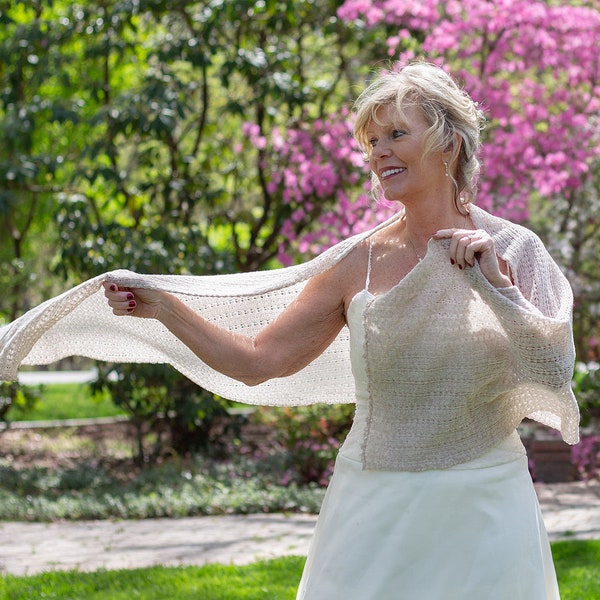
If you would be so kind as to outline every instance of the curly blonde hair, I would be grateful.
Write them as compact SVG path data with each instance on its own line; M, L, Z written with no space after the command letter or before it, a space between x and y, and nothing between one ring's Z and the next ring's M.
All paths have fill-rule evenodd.
M452 157L448 168L455 186L454 202L458 211L464 214L464 206L474 200L480 165L478 154L481 142L480 133L486 121L483 113L469 95L441 67L425 62L412 62L396 71L383 71L358 97L354 106L356 116L354 124L354 136L368 160L371 152L367 131L371 122L379 123L376 113L381 106L395 105L399 119L406 121L403 108L412 105L420 107L430 127L426 130L424 158L432 152L452 150ZM378 178L373 174L373 193L377 196L380 192Z

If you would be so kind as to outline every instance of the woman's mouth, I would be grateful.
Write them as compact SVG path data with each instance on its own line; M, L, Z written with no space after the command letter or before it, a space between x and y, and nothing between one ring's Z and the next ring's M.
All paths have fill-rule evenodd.
M381 179L387 179L387 178L400 173L404 172L406 170L403 168L387 168L389 169L384 169L380 174Z

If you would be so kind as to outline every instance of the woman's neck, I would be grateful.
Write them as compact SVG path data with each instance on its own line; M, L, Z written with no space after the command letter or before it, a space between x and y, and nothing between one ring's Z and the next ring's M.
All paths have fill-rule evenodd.
M469 218L468 207L465 205L465 213L461 214L452 206L450 210L440 210L434 211L414 209L405 206L404 214L401 220L404 225L405 234L410 236L410 238L413 242L417 241L426 244L427 240L438 230L455 228L460 229L471 229L472 225Z

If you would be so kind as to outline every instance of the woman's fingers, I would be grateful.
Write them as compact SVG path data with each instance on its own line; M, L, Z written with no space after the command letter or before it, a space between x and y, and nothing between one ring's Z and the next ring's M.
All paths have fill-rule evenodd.
M141 288L122 288L113 282L104 282L104 292L109 305L112 309L114 314L120 316L128 315L143 318L157 318L160 310L161 302L166 293L161 291Z
M481 256L490 252L494 253L494 243L492 238L485 232L481 230L449 229L446 229L437 231L433 236L434 239L450 239L449 256L451 264L456 265L459 269L463 269L467 266L473 267L475 262Z
M432 235L433 239L450 239L449 258L452 265L456 265L461 270L468 266L473 267L476 260L485 278L496 287L507 287L512 285L512 281L508 276L508 268L505 262L500 260L497 255L493 238L485 230L443 229Z
M118 316L131 315L134 311L137 305L134 294L128 288L119 288L116 284L109 282L104 282L105 293L109 306L113 309L113 313Z

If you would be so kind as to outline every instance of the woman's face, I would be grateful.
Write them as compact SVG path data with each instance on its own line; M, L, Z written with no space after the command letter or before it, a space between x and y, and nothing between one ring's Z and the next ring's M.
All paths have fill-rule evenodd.
M412 105L404 107L405 122L401 122L394 105L384 105L377 110L377 118L381 124L372 121L367 128L367 132L371 151L369 159L370 167L378 178L385 196L388 200L399 201L404 204L421 200L434 199L441 191L440 186L447 187L448 179L445 175L445 171L442 153L438 152L430 153L424 160L424 135L429 125L419 107Z

